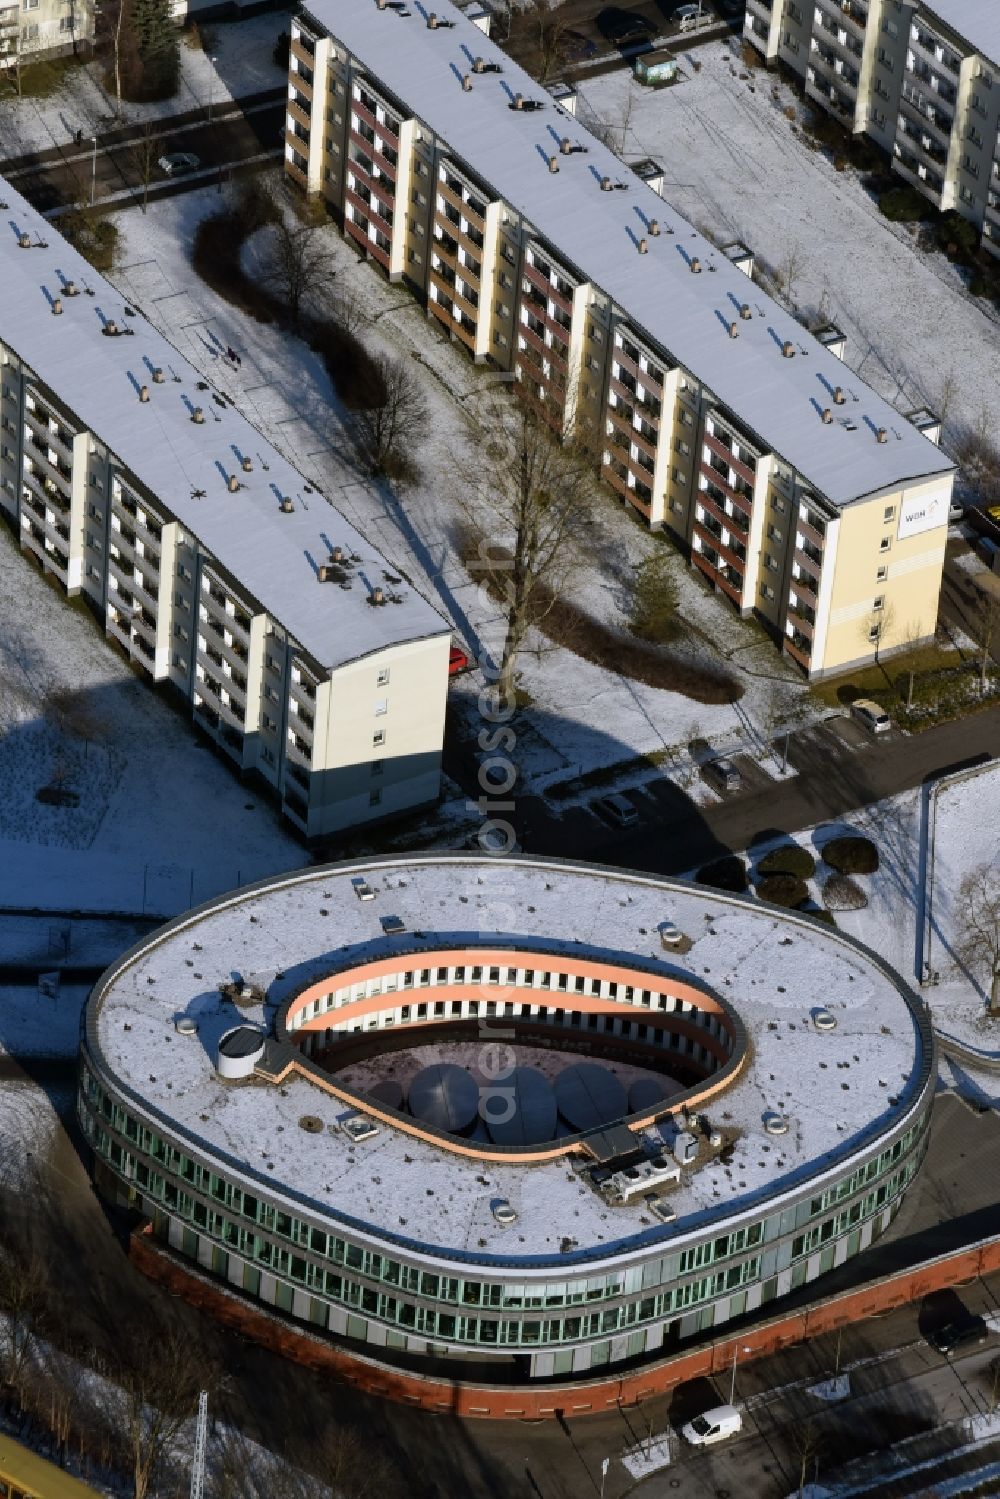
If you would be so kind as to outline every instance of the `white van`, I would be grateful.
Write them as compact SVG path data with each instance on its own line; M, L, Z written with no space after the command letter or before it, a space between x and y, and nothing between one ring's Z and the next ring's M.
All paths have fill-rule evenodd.
M889 716L879 704L871 700L858 699L851 706L851 715L873 734L877 734L889 731L891 724Z
M705 1446L722 1441L738 1433L742 1428L742 1415L734 1406L727 1404L710 1410L692 1420L681 1428L681 1435L694 1446Z
M706 15L700 3L688 3L680 6L674 14L681 32L695 28Z

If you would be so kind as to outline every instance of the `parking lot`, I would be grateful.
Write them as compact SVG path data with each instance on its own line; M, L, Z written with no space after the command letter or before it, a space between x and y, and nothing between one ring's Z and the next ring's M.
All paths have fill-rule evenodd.
M743 29L744 0L701 0L701 16L683 17L677 13L690 10L692 0L646 0L639 4L624 6L604 5L593 0L566 0L554 8L552 45L540 44L538 23L527 17L514 21L509 36L504 38L502 22L494 30L495 37L514 59L537 76L568 71L600 72L621 66L623 57L629 58L659 42L690 45Z

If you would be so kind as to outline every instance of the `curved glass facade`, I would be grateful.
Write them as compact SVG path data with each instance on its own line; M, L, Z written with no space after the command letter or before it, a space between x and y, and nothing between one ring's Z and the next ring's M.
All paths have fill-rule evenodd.
M575 1373L654 1352L753 1309L813 1279L864 1249L889 1225L923 1157L933 1091L930 1079L909 1115L883 1141L845 1160L840 1175L768 1202L727 1222L721 1213L699 1233L675 1234L679 1244L634 1242L618 1257L605 1253L599 1273L589 1275L571 1254L560 1264L521 1261L487 1264L419 1245L403 1248L314 1211L291 1212L287 1201L214 1158L143 1118L132 1101L102 1080L84 1052L78 1103L81 1126L100 1163L97 1175L102 1188L146 1213L157 1236L238 1290L309 1324L383 1350L501 1360L527 1354L532 1377Z

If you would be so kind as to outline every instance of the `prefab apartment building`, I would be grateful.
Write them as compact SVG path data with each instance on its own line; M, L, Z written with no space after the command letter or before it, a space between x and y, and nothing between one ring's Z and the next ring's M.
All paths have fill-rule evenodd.
M894 170L940 210L955 210L980 228L983 248L1000 257L1000 9L994 0L937 0L930 6L918 0L747 0L745 37L766 59L784 62L804 81L807 95L856 133L864 132L891 155Z
M82 594L141 675L172 687L190 707L195 722L243 772L253 772L275 791L290 822L307 837L323 836L433 802L438 795L450 634L445 621L400 573L172 345L9 186L0 181L0 506L26 553L70 595Z
M654 527L668 526L690 550L692 563L743 613L756 612L810 677L828 675L934 632L947 528L953 467L926 434L937 435L932 416L918 429L854 376L835 353L761 292L735 262L697 231L447 0L435 8L377 0L316 0L293 22L286 127L285 173L305 192L323 195L347 235L394 280L406 280L441 326L476 359L516 374L558 408L565 424L603 435L602 471L610 486Z

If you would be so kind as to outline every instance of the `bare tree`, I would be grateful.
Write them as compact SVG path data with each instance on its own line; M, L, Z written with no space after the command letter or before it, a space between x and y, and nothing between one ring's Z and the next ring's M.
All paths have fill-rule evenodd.
M353 414L352 423L353 436L359 460L371 474L399 478L406 477L414 471L412 453L426 429L429 411L424 393L411 368L403 362L380 354L374 360L374 373L381 390L381 399Z
M895 609L891 603L884 603L881 608L874 608L862 617L861 632L864 642L874 646L874 661L877 666L880 662L880 652L895 630Z
M958 929L956 949L961 959L972 971L987 975L989 981L988 1012L991 1016L1000 1016L1000 870L991 865L983 865L970 872L960 886L957 909Z
M478 555L469 559L470 570L483 574L503 603L507 622L496 691L504 701L513 701L517 661L529 627L541 624L555 606L577 554L575 543L589 509L592 489L591 456L573 433L563 442L555 430L552 405L523 389L517 402L497 391L480 408L474 466L466 466L462 477L468 493L477 496L489 529L479 542Z
M9 1240L0 1251L0 1310L4 1315L4 1324L0 1341L0 1364L5 1385L11 1390L20 1406L23 1402L25 1385L46 1302L47 1280L42 1260L32 1248L15 1238Z
M131 1469L135 1499L147 1499L185 1423L195 1414L200 1390L217 1386L218 1378L202 1351L178 1325L152 1327L147 1324L122 1333L109 1373L120 1392L119 1430L124 1453Z
M142 212L146 214L148 203L148 193L155 167L164 145L163 138L155 130L151 121L143 123L141 136L130 146L129 153L132 163L137 171L142 189Z
M791 1434L791 1442L796 1455L800 1460L800 1471L798 1485L798 1496L802 1499L812 1469L813 1479L818 1471L819 1461L824 1445L823 1435L813 1420L805 1420L793 1428Z
M113 84L115 103L115 118L121 120L123 116L122 100L123 86L131 88L141 75L141 69L132 0L106 0L96 11L96 42L98 49L110 57L109 77ZM106 88L109 79L105 78Z
M985 694L992 653L993 643L1000 630L1000 595L988 588L984 591L977 590L978 598L976 616L980 649L980 691Z
M784 258L777 273L776 279L782 288L789 304L795 305L795 290L806 263L805 255L800 243L796 241L787 246Z
M320 299L330 291L335 275L329 248L317 224L289 220L282 214L269 229L269 245L262 258L261 269L262 279L273 287L286 305L290 324L294 330L299 327L306 305L311 301Z

